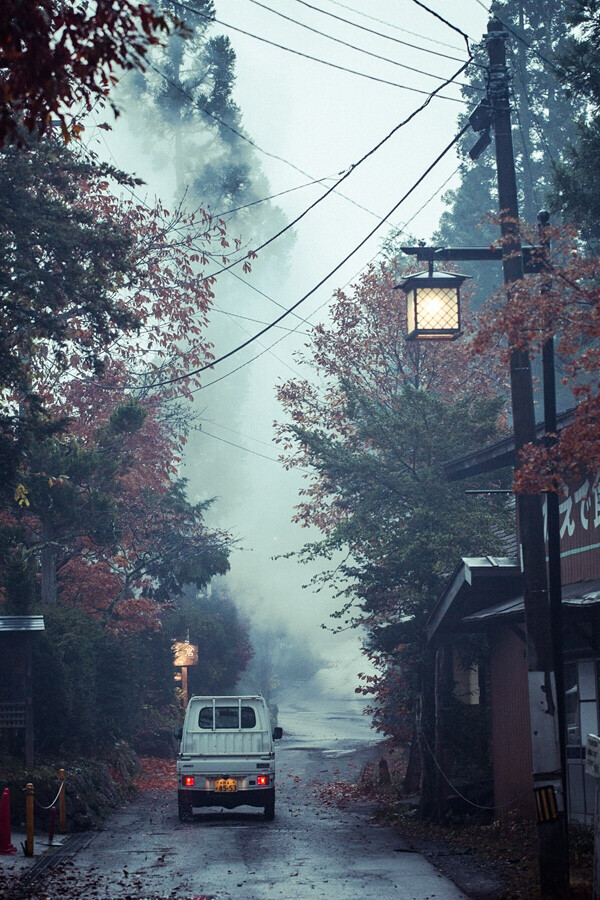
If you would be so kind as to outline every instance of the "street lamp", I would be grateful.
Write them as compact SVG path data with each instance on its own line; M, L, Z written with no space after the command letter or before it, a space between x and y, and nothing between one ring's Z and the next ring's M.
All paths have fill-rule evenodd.
M468 276L447 272L433 270L433 262L430 261L428 271L411 275L397 287L402 289L407 295L407 340L453 340L461 335L460 306L460 287Z

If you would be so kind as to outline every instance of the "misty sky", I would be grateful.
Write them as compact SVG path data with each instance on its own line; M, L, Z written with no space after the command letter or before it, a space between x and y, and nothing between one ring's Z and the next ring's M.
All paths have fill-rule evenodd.
M242 112L244 130L260 150L256 154L273 194L316 180L330 179L289 193L277 200L286 221L298 215L332 183L332 178L355 164L423 103L429 93L458 70L467 57L464 38L410 0L267 0L215 0L217 18L239 30L216 24L213 32L228 35L237 55L235 99ZM207 374L221 380L197 394L196 405L202 410L204 433L191 440L185 470L195 497L217 496L212 519L240 537L240 549L233 554L230 581L235 599L259 621L288 625L332 661L334 680L351 692L355 673L365 668L354 632L334 637L320 628L336 605L331 597L301 589L311 574L292 560L272 561L274 555L299 547L309 535L289 523L301 481L299 474L286 473L277 461L271 424L280 415L273 392L276 382L298 373L292 354L306 341L306 324L291 316L283 324L296 332L274 328L260 341ZM464 109L457 86L449 86L409 123L349 176L339 190L347 196L331 195L297 225L285 267L275 249L265 250L248 278L262 295L224 273L216 287L219 316L217 356L233 348L262 326L226 315L230 310L267 323L304 295L341 262L388 213L456 134L457 115ZM389 220L389 225L407 226L413 236L429 239L442 211L441 195L451 184L458 162L451 151ZM119 125L105 139L113 162L146 178L148 189L172 203L173 185L151 166L133 130L127 130L127 109ZM327 301L335 289L351 283L369 261L376 258L389 226L385 225L298 309L299 314L312 325L327 319ZM479 42L489 18L480 0L429 0L428 6ZM275 14L273 10L370 53L350 49ZM298 55L302 53L363 74L358 76ZM252 235L243 234L244 241L252 247ZM339 19L348 19L363 28L352 27ZM364 30L380 31L387 39Z

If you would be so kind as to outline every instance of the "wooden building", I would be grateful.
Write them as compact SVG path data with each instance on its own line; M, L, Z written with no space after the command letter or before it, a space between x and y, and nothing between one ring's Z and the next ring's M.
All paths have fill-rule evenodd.
M40 615L31 616L0 616L0 738L11 739L15 734L24 740L13 742L23 746L26 770L33 768L34 762L33 695L32 680L32 648L31 641L34 634L45 629L44 617Z
M494 803L497 819L516 813L528 818L535 818L533 792L524 608L519 560L515 557L492 557L461 559L428 621L428 639L438 647L451 648L458 635L479 632L487 634L489 645L489 701L491 709L491 754L494 784ZM599 476L569 487L560 502L563 631L568 807L570 820L593 824L595 783L584 771L585 746L588 733L599 734L600 634L600 480ZM482 452L449 464L449 475L456 477L499 467L498 462L511 463L515 453L508 440Z

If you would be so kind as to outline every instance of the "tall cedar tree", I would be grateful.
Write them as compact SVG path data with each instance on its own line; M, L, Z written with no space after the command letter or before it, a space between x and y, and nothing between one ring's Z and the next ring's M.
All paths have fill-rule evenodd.
M577 117L577 132L571 139L560 159L556 161L553 180L552 205L555 211L560 212L566 221L583 227L583 235L591 244L591 249L597 253L600 236L600 184L597 161L600 150L600 80L598 74L600 58L600 5L597 0L577 0L566 9L566 21L571 28L556 57L561 68L560 77L579 113Z
M278 216L267 203L247 211L244 206L269 195L268 185L250 141L246 140L241 113L233 98L235 82L235 53L227 36L213 33L214 0L194 0L184 8L170 0L155 0L154 6L164 17L172 14L185 17L186 32L172 35L149 53L149 64L144 71L132 72L119 88L118 94L128 106L128 121L139 132L148 134L143 149L163 171L168 167L174 177L176 198L186 196L187 205L201 205L217 214L224 214L234 207L236 226L246 233L249 218L254 234L266 226L263 217L268 216L270 233L277 230L272 219Z
M507 57L510 76L512 126L520 215L524 221L535 224L538 211L548 206L554 165L559 159L564 149L576 136L575 120L585 103L569 95L559 80L560 66L555 62L568 37L565 22L572 5L566 0L493 0L489 11L508 26ZM487 246L498 238L498 228L492 218L498 215L497 181L493 144L474 162L468 155L478 136L470 129L460 141L461 168L459 185L444 195L446 207L432 241L435 245L451 247ZM463 95L468 104L461 125L485 97L489 58L482 41L473 47L475 63L465 74L471 85L463 89ZM473 309L477 308L499 287L502 277L501 266L488 263L469 263L469 273L473 275L477 290L473 300Z

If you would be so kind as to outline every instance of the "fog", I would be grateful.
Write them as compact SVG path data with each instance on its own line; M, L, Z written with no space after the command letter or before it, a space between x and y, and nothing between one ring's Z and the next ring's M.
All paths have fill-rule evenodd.
M241 112L243 128L252 143L232 137L226 152L253 167L256 199L286 191L285 195L228 218L229 235L239 234L245 248L254 248L306 209L332 183L332 177L354 165L425 101L428 93L457 71L466 54L462 36L410 0L319 1L314 5L332 14L327 17L299 0L271 0L270 8L411 69L363 54L296 25L252 0L216 0L216 17L241 31L216 23L210 33L227 35L236 54L234 99ZM273 439L273 421L282 417L275 398L275 384L298 373L294 353L306 343L308 326L327 320L327 303L335 288L350 284L369 261L376 259L390 226L406 227L409 234L426 240L436 227L443 208L442 195L452 185L458 162L451 151L380 229L279 327L206 373L204 388L195 395L195 411L200 413L202 430L191 433L184 462L191 500L216 498L208 519L237 537L227 581L235 601L257 628L281 630L311 649L322 665L318 689L350 696L366 663L360 652L360 636L354 630L335 635L328 628L336 603L331 595L305 588L313 571L284 556L315 536L291 523L303 475L283 469ZM232 350L306 294L344 259L393 208L457 132L457 117L464 109L456 86L441 91L448 99L433 98L426 108L351 173L341 186L284 236L261 252L250 274L237 270L219 275L210 329L217 357ZM146 180L139 193L149 201L157 194L168 205L180 201L197 203L189 184L182 183L173 161L176 150L168 128L135 100L135 76L128 75L116 97L123 111L110 133L88 128L89 142L101 156ZM485 30L488 15L479 0L431 0L429 6L478 41ZM214 150L200 142L193 149L199 165L205 166ZM396 39L388 40L342 23L343 17ZM366 78L316 62L298 54L313 56L372 77ZM323 178L324 183L298 187ZM276 46L296 49L295 55Z

